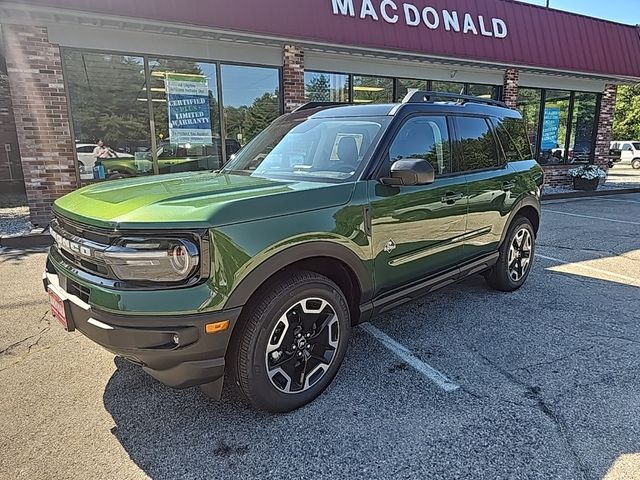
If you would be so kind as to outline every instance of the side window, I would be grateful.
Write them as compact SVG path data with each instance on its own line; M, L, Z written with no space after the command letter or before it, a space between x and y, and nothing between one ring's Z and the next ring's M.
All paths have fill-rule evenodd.
M461 171L470 171L496 167L500 164L497 147L494 136L487 119L478 117L457 117L456 120L458 135L462 151L462 155L460 167Z
M79 146L81 147L76 147L77 154L78 153L92 153L95 147L93 146Z
M631 145L627 143L624 143L622 147L622 151L631 151L632 149Z
M411 118L405 122L397 134L389 150L389 163L384 170L387 170L393 162L403 159L424 159L430 162L436 172L436 176L451 173L449 138L446 116L421 116Z
M526 131L524 121L513 118L493 118L492 121L496 129L500 143L506 156L507 161L518 161L533 158L530 145Z

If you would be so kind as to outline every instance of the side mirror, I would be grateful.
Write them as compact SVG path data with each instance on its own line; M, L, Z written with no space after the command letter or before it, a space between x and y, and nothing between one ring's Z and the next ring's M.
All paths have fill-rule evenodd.
M405 159L403 160L398 160L392 164L390 171L390 178L382 178L381 182L386 185L404 186L427 185L433 183L435 179L435 172L430 162L424 159Z

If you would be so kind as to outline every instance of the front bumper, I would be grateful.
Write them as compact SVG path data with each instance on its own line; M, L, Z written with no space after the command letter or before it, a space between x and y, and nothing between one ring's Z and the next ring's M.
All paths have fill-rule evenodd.
M50 272L44 272L43 279L45 290L51 288L63 301L70 331L76 329L87 337L113 353L142 366L145 371L166 385L176 388L184 388L196 385L218 382L215 391L221 391L225 363L224 359L233 328L241 311L239 308L203 314L175 316L135 315L113 314L93 307L74 294L69 292L65 286L66 278ZM205 333L205 324L229 320L229 326L226 330L211 334Z

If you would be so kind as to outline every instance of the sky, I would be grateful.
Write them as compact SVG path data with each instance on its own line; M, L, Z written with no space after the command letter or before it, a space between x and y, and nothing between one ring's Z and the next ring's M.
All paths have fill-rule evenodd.
M550 0L550 7L554 8L583 14L633 25L640 24L640 0ZM530 3L544 6L547 0L519 0L526 3Z

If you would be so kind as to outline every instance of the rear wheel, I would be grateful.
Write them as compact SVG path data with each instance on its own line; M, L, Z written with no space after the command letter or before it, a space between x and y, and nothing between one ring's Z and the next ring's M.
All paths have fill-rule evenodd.
M633 169L640 169L640 159L633 159L631 164Z
M498 261L494 267L485 273L485 278L489 286L500 291L510 292L518 289L524 284L530 272L535 249L535 233L531 222L525 217L517 217L510 226L505 240L500 248Z
M255 408L272 412L286 412L297 408L313 400L329 385L339 368L344 356L351 331L351 323L346 299L336 284L326 277L312 272L301 271L297 272L284 272L271 282L247 307L247 312L240 329L234 335L228 357L231 376L241 392Z

